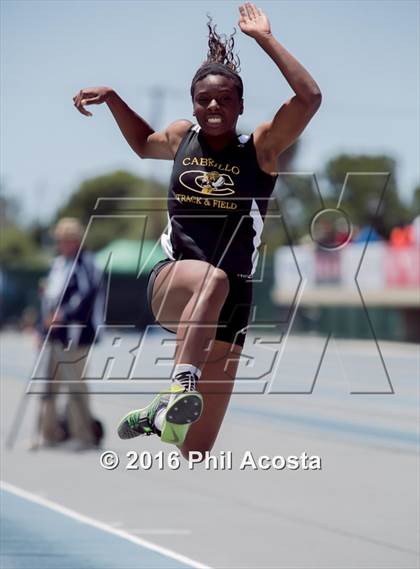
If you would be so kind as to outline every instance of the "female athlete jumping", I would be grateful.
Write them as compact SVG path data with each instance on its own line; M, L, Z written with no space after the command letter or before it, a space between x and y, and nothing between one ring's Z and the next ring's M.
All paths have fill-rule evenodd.
M239 59L233 55L233 36L227 39L219 36L210 21L208 57L195 74L191 86L193 113L198 124L185 120L174 121L163 132L156 132L122 100L115 91L107 87L83 89L73 98L76 109L90 117L85 105L106 103L130 146L140 157L174 161L168 200L168 228L160 240L166 257L153 268L148 280L148 300L157 323L176 334L176 353L172 384L168 393L161 393L145 408L133 411L123 418L118 429L121 439L146 434L158 434L163 441L176 444L187 459L189 451L210 451L218 434L230 397L245 337L252 297L252 276L256 267L263 221L276 178L276 167L278 156L296 140L320 106L321 91L309 73L273 36L267 16L250 2L240 6L239 26L242 32L253 38L274 62L296 94L282 105L272 120L258 126L250 136L236 134L237 119L243 112L243 83L237 72Z

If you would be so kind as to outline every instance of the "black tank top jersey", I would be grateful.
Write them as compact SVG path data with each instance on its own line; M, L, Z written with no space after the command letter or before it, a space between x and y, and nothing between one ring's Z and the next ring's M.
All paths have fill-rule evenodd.
M168 227L161 239L162 248L170 259L193 259L204 260L230 273L243 278L249 277L255 272L258 259L258 248L269 198L274 188L276 177L263 172L258 164L252 135L238 135L220 152L213 151L207 144L198 125L194 125L188 131L182 140L175 157L170 183L168 198Z

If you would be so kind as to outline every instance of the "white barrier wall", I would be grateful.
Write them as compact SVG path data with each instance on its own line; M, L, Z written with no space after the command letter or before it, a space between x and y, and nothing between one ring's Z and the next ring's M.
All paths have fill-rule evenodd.
M275 280L275 287L283 292L294 293L299 283L299 270L305 283L305 289L317 289L327 286L332 286L345 289L354 288L356 274L358 283L363 290L380 291L390 288L411 288L420 286L420 249L418 245L396 248L390 246L385 242L372 242L366 248L366 243L350 243L340 250L328 251L318 248L313 244L282 247L276 251L274 260Z

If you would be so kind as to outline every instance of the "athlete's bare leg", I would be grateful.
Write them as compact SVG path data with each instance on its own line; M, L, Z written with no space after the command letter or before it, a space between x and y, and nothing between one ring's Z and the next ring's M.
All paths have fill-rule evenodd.
M154 316L159 323L177 334L177 343L175 361L179 368L192 366L191 377L188 372L178 372L170 391L171 397L158 395L147 407L131 411L119 422L118 435L124 439L157 432L163 441L181 445L188 441L183 453L187 456L189 450L209 449L216 439L231 393L240 352L239 347L215 339L220 313L229 292L229 278L225 272L203 261L181 260L164 265L154 280L151 303ZM208 408L204 413L203 426L189 434L189 430L198 419L203 408L203 399ZM197 393L196 382L201 376L200 387ZM187 386L183 382L183 373L187 375ZM206 384L206 379L213 382Z
M200 420L192 425L181 449L183 456L188 459L188 453L192 451L198 451L203 454L211 449L216 439L226 411L231 395L242 349L241 346L218 340L215 340L210 354L203 368L199 384L199 388L204 400L203 412Z
M203 261L193 260L180 260L164 266L156 277L153 288L152 309L156 320L163 326L176 332L177 347L176 348L175 363L188 363L201 369L209 355L212 343L215 336L219 315L229 291L229 280L225 272Z

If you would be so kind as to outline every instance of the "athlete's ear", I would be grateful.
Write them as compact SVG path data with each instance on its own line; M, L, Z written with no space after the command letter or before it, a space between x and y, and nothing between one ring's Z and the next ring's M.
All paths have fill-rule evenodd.
M244 99L241 99L240 103L240 107L239 114L242 115L244 111Z

